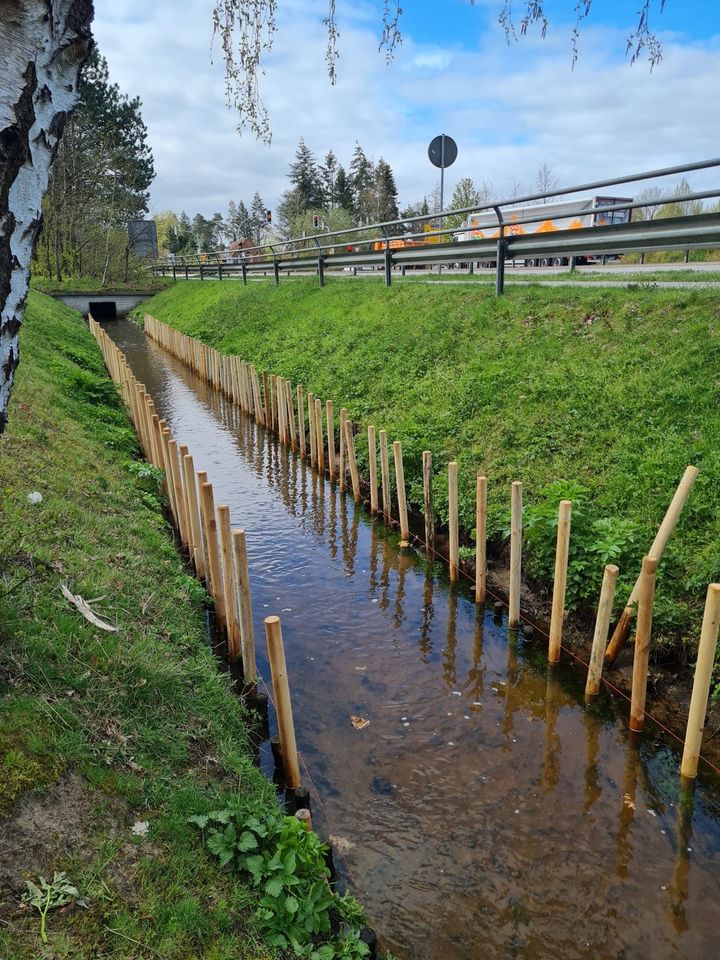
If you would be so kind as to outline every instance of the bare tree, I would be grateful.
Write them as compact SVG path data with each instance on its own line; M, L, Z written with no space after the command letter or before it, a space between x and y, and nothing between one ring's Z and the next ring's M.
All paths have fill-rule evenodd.
M555 190L558 185L558 181L549 162L545 160L539 165L535 179L535 189L537 193L542 193L546 194Z
M90 25L93 15L92 0L3 0L0 16L0 62L3 66L0 88L0 434L5 428L10 394L19 356L19 333L28 289L30 261L41 223L41 204L48 182L49 173L67 117L77 101L80 68L90 50Z

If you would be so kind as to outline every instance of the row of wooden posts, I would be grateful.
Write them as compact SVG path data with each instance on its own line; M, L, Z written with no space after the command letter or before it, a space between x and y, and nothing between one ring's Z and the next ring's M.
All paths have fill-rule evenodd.
M227 638L228 656L235 664L241 664L246 696L251 703L259 703L252 608L245 531L231 528L229 506L221 504L215 507L213 489L205 471L195 471L192 456L185 445L179 445L164 420L159 418L153 401L143 384L135 378L123 354L98 323L89 317L89 327L100 347L107 368L125 403L148 461L164 472L169 506L178 534L196 573L213 597L216 617ZM308 794L303 790L297 750L280 618L268 615L264 622L278 723L283 774L286 788L298 794ZM309 830L313 826L308 810L296 814Z
M354 500L363 499L355 452L355 429L344 406L339 412L339 432L337 448L332 399L324 402L298 383L294 391L289 380L262 370L236 356L226 355L146 314L145 332L203 379L235 403L261 426L278 435L280 443L295 450L345 491L349 475ZM629 634L633 618L637 615L630 717L631 730L642 731L644 724L656 569L689 496L699 470L688 465L669 506L609 643L608 639L619 569L611 563L605 567L596 618L586 689L588 699L600 691L603 663L612 663ZM696 776L720 620L720 585L709 585L682 763L683 776ZM559 662L562 644L571 529L572 501L564 500L559 504L555 570L547 660L552 664ZM369 504L371 513L393 523L388 433L371 425L367 427ZM516 628L520 623L523 499L521 482L514 481L511 490L509 625ZM487 477L476 476L475 602L484 603L487 592ZM448 464L448 558L450 581L458 582L461 570L459 550L458 465L454 460ZM392 443L396 494L396 507L402 546L411 541L401 441ZM435 521L432 486L432 453L424 450L422 463L425 548L430 555L435 553ZM378 484L378 443L381 478Z

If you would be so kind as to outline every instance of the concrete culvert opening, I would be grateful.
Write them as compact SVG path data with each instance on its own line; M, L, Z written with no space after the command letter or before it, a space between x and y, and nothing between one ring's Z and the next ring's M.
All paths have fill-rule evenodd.
M98 321L105 320L117 319L117 307L115 301L102 301L92 302L89 302L89 311L93 318Z

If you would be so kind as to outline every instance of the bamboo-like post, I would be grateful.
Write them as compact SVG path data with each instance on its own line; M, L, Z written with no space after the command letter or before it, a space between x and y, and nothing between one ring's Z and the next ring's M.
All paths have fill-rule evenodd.
M612 563L605 566L595 625L593 641L585 690L585 697L590 698L599 692L602 675L604 653L606 645L617 583L619 568Z
M556 551L555 571L548 653L548 663L559 663L562 639L568 567L571 520L572 504L571 500L563 500L559 503Z
M405 485L402 446L400 441L393 441L393 449L397 494L398 513L399 517L401 536L400 546L407 546L409 543L409 529Z
M334 481L336 473L336 459L335 440L334 425L333 404L332 400L327 400L325 405L326 417L327 442L328 464L328 470L331 481Z
M708 588L697 658L683 754L680 771L682 776L691 779L696 777L697 773L705 719L720 625L720 584L712 583Z
M307 397L308 427L311 467L315 468L317 461L317 453L316 449L317 435L315 424L315 397L312 392L308 392Z
M276 374L271 374L270 379L270 407L271 429L273 432L277 432L278 427L276 401L277 379Z
M476 482L476 542L475 565L475 603L485 603L487 584L487 480L485 476L478 474Z
M451 461L448 465L448 495L449 529L449 572L451 582L457 582L459 575L459 529L458 506L458 465L456 461Z
M354 441L352 429L352 423L349 419L344 422L345 432L345 444L347 452L348 463L350 469L354 500L359 503L361 496L360 483L355 454Z
M304 414L304 389L302 385L298 384L296 389L297 397L298 419L298 435L300 454L302 459L306 459L306 436Z
M426 552L429 556L433 551L434 547L434 514L432 484L432 453L429 450L423 451L423 485L425 542Z
M169 439L168 444L168 451L177 508L177 518L178 531L183 545L187 545L188 541L187 522L184 491L178 458L177 442L173 439Z
M323 432L322 401L316 397L315 402L315 417L316 439L316 453L318 469L321 474L324 474L325 462Z
M392 519L392 509L390 491L390 483L389 460L387 432L382 429L379 432L381 475L381 481L383 508L383 512L385 517L388 522Z
M270 390L269 379L267 371L264 369L262 373L263 387L264 424L267 430L272 430L272 424L270 406Z
M643 561L638 598L638 609L632 682L630 729L637 732L644 728L648 667L651 638L656 576L658 563L657 559L646 556Z
M285 383L286 389L286 395L287 409L289 421L290 439L291 447L296 448L297 433L293 401L293 395L292 386L289 380Z
M187 498L192 544L192 557L196 573L199 579L203 581L206 579L206 568L202 535L202 529L193 458L189 453L183 457L183 468Z
M698 468L690 465L686 469L669 506L648 553L649 557L660 560L669 539L677 524L699 472ZM630 631L631 620L634 614L638 598L641 574L640 574L607 647L604 661L609 664L615 660Z
M511 502L511 528L510 561L509 608L509 626L514 627L519 625L520 617L521 567L522 543L522 485L520 481L514 481L512 485Z
M244 682L254 688L257 674L252 609L245 531L238 528L232 532L240 623L240 632L243 668Z
M368 426L368 459L369 471L370 493L370 508L373 515L378 514L378 496L377 473L377 452L376 431L374 425Z
M214 599L216 616L221 627L225 628L226 620L218 538L212 483L205 482L200 484L200 501L207 555L210 591Z
M152 430L154 437L155 446L158 451L158 461L156 465L163 471L166 469L162 440L160 422L159 418L157 414L153 414L152 421Z
M286 788L294 789L300 786L301 782L292 712L286 663L280 618L276 616L268 616L264 621L270 664L283 760L284 775Z
M223 578L223 591L226 620L226 629L229 659L236 660L240 657L240 639L237 609L236 579L233 567L233 548L229 506L222 504L217 507L218 528L221 551Z
M276 405L277 413L277 426L278 434L281 445L287 445L287 437L285 419L286 421L286 408L284 382L283 378L278 376L275 380L275 388L277 396L277 401Z
M348 418L347 410L344 407L340 409L339 420L339 441L338 464L338 473L339 487L342 492L346 489L346 468L345 439L345 425Z

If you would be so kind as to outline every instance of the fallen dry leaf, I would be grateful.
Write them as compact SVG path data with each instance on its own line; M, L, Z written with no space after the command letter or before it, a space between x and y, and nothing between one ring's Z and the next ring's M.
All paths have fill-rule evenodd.
M363 729L368 725L370 721L360 716L355 715L351 715L350 719L352 724L355 729Z

